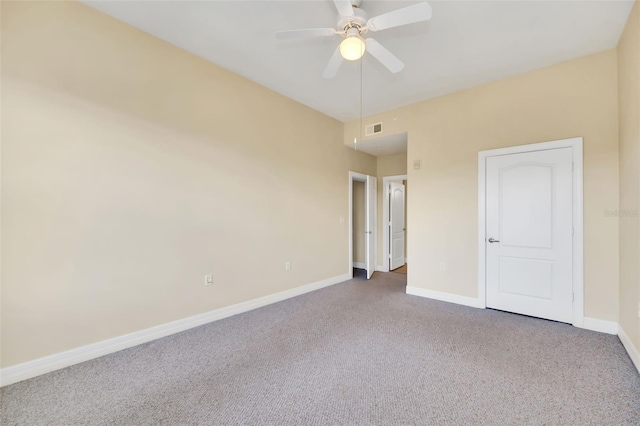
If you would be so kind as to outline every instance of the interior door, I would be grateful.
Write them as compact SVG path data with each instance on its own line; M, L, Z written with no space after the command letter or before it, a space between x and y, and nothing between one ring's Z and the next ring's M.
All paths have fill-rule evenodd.
M390 239L390 271L405 265L405 185L401 183L391 182L390 189L390 223L389 227Z
M487 307L543 318L565 322L572 322L573 306L572 241L573 237L572 204L573 181L572 148L558 149L489 157L486 164L486 262L487 280L486 295Z
M366 263L367 279L370 279L375 270L377 258L377 243L376 239L377 213L377 177L367 176L366 181L366 243Z

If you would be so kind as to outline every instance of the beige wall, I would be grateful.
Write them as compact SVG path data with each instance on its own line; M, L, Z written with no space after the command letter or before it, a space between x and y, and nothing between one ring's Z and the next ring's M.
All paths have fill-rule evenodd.
M2 261L2 367L12 365L280 291L348 273L348 224L339 220L348 216L348 170L375 175L376 158L342 146L343 124L85 6L74 2L2 2ZM214 285L203 286L203 275L213 273ZM292 261L292 270L285 273L284 262Z
M377 156L377 187L378 191L377 200L378 233L377 244L378 262L377 266L385 265L384 257L383 242L384 223L383 222L383 209L384 197L383 178L389 176L403 175L407 174L407 152L382 156Z
M617 57L614 49L427 101L366 118L363 125L382 120L386 131L393 133L408 131L408 163L422 159L422 169L409 168L410 196L408 200L408 242L409 264L408 285L438 291L473 297L477 297L477 153L482 150L583 136L584 142L585 316L617 322L618 316L618 222L616 218L605 217L604 210L618 208L618 152ZM360 133L357 121L345 124L345 143ZM439 262L447 263L447 271L439 271Z
M619 132L620 140L620 211L628 213L620 216L620 306L619 323L636 347L640 350L640 321L638 314L640 299L640 228L637 213L640 208L640 3L636 2L621 38L618 47Z
M366 262L365 253L366 255L365 240L365 182L354 181L353 184L353 262L364 263Z

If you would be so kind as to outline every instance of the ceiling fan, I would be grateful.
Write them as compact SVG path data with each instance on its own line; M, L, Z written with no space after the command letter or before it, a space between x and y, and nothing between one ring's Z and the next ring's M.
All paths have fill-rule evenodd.
M333 0L339 14L336 28L320 28L280 31L276 33L276 37L281 40L339 35L344 38L335 51L323 73L323 78L333 78L336 74L344 59L354 61L360 59L367 51L393 73L401 71L405 64L373 38L362 38L369 31L374 32L422 21L430 20L432 14L432 10L429 4L425 2L399 9L368 19L367 13L360 8L362 0Z

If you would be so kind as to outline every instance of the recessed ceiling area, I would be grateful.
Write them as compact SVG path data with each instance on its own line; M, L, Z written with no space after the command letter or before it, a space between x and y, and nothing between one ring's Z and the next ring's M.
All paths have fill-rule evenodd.
M407 152L407 132L400 133L382 136L376 138L353 142L345 145L353 149L367 153L374 156L380 156L400 153Z
M300 1L231 1L83 1L88 5L155 36L337 119L347 121L360 117L360 101L364 116L370 115L615 47L633 5L633 1L432 1L433 15L431 20L375 33L375 39L404 62L405 67L399 74L392 74L368 54L362 61L343 63L334 79L323 79L323 71L341 39L337 36L306 40L277 41L274 34L281 30L335 26L337 13L332 0ZM371 17L417 3L413 1L385 1L363 0L361 6Z

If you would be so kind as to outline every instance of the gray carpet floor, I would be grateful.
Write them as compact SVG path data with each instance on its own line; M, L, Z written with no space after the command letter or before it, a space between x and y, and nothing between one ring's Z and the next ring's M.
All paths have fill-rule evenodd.
M617 337L593 332L558 323L491 310L481 310L405 295L406 274L378 273L368 282L360 277L328 288L207 325L3 388L1 392L1 425L62 425L217 424L322 425L528 424L536 425L640 424L640 378Z

